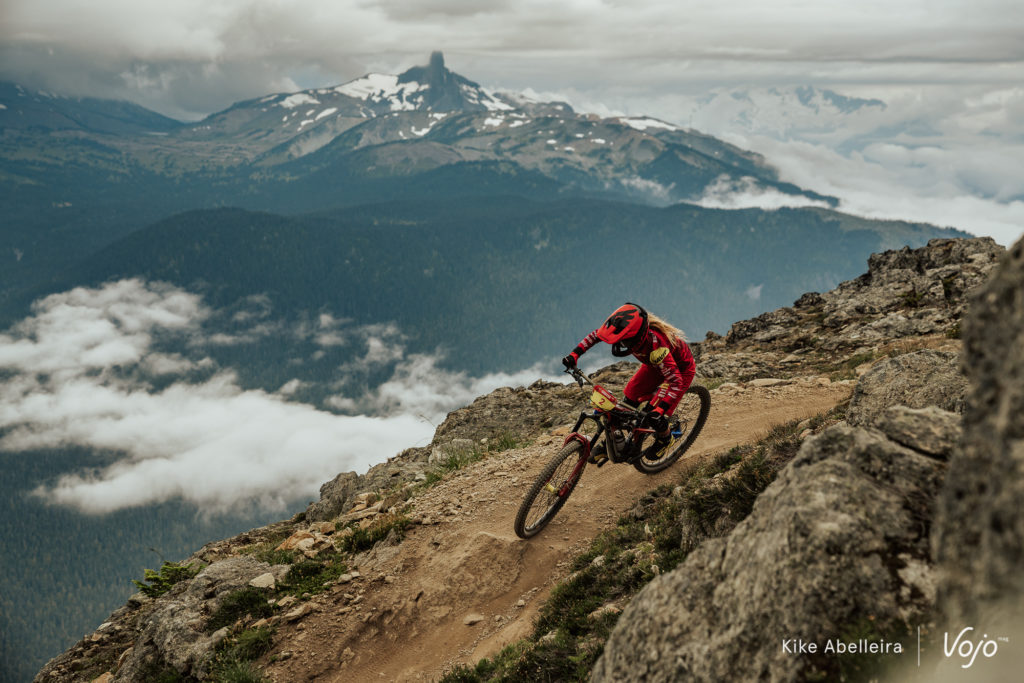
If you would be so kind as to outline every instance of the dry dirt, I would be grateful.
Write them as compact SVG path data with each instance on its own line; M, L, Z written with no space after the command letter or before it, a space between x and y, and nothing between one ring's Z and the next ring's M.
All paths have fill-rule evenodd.
M827 378L812 378L779 387L726 386L712 392L712 411L703 432L682 462L655 476L646 476L629 466L588 467L571 498L549 526L530 541L519 540L512 531L513 520L523 494L541 468L561 446L569 427L558 428L526 448L498 453L453 474L415 498L411 516L421 522L410 529L401 545L376 549L358 558L361 576L311 599L312 612L297 622L280 624L273 651L261 661L268 676L279 683L309 681L434 681L453 663L472 663L531 633L533 618L555 581L568 574L569 559L586 548L597 533L608 527L648 489L673 481L702 457L761 438L774 425L823 413L850 395L853 382L830 383Z

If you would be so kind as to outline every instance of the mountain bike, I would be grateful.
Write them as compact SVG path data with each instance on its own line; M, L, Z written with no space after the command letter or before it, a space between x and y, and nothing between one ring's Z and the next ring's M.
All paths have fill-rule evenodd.
M646 475L662 471L677 461L692 445L706 422L710 409L710 392L703 386L691 385L677 407L670 421L673 443L661 453L655 445L655 430L648 425L648 412L621 402L609 391L595 383L576 367L565 369L581 387L586 383L594 387L590 399L591 408L581 413L572 431L566 438L561 449L542 470L522 501L514 522L515 534L525 539L536 535L553 519L576 487L593 452L603 451L608 459L597 463L599 468L608 461L631 464ZM585 424L595 430L589 437L582 430Z

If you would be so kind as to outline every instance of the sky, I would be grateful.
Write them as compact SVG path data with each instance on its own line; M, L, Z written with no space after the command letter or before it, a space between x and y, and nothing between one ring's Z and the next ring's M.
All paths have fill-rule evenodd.
M570 102L577 110L603 114L649 115L705 132L765 155L789 182L841 199L840 210L876 218L901 218L957 227L1010 244L1021 235L1024 224L1024 16L1017 0L570 0L554 3L529 0L185 0L172 3L149 0L1 0L0 9L0 78L59 93L129 99L178 119L197 119L247 98L343 83L370 72L395 73L425 62L431 50L444 50L448 67L490 89L528 90ZM779 197L758 197L734 188L705 198L706 206L773 206ZM826 99L798 98L792 94L800 86L835 92L859 102L879 102L847 110Z

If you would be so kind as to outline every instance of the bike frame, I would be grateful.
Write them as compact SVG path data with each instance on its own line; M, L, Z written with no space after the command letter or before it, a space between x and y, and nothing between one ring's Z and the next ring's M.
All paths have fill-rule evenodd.
M563 446L574 440L583 444L583 454L568 481L573 479L585 465L590 456L592 446L604 434L614 428L627 429L630 433L623 449L626 453L620 453L615 439L605 438L605 447L611 460L617 463L629 460L624 456L632 451L638 438L642 441L647 434L654 434L654 429L639 426L644 415L639 411L616 403L610 410L602 410L595 408L581 413L570 434L566 437ZM584 381L594 386L598 386L577 368L566 370L582 388ZM596 430L593 436L589 438L579 430L587 420L594 422ZM559 495L563 495L565 491L559 491Z

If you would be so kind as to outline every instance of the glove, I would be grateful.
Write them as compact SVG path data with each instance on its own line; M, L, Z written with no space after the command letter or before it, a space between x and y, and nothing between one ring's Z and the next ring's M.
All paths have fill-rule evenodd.
M647 423L651 428L655 430L656 434L662 434L668 430L668 418L660 410L652 409L645 412L645 416L643 421Z
M571 369L576 367L578 357L575 352L573 352L563 358L562 362L566 369Z

